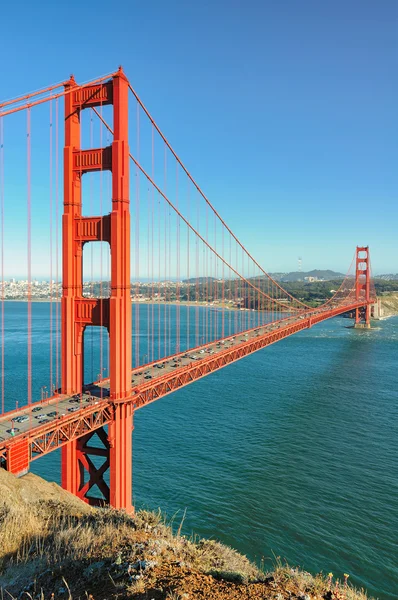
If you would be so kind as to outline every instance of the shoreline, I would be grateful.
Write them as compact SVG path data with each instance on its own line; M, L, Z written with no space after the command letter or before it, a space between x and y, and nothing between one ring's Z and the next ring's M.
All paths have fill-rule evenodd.
M139 301L131 300L131 304L147 306L147 305L166 306L181 306L204 307L211 308L215 310L224 311L260 312L255 309L241 308L233 306L219 305L215 305L202 301L179 301L161 301L151 300ZM392 317L398 316L398 297L395 293L390 296L381 296L381 303L385 314L374 321L382 321ZM62 298L34 298L29 301L35 303L60 303ZM4 298L4 302L19 302L28 303L28 298ZM393 300L392 305L388 302L389 298ZM383 302L383 298L388 300L387 302Z
M240 308L233 306L215 305L202 301L195 302L193 301L167 302L163 301L139 301L139 302L132 300L130 304L137 306L146 306L150 305L161 306L186 306L208 308L218 311L239 312L263 312L270 313L275 312L287 314L291 314L290 310L283 311L261 310L246 308ZM30 301L33 303L60 303L62 299L44 299L37 298ZM4 299L4 302L18 302L29 303L25 297L21 299ZM94 298L89 298L87 299L91 300Z

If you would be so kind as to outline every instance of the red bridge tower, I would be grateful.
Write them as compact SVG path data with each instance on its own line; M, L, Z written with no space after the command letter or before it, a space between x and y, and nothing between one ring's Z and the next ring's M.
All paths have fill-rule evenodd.
M360 309L357 308L355 312L355 327L370 328L370 319L371 305L369 304L370 300L370 272L369 247L356 247L356 269L355 288L356 300L362 300L366 301L366 305Z
M129 177L128 119L128 82L120 67L118 73L105 83L79 87L72 76L66 85L65 106L64 190L63 237L62 350L62 394L82 394L84 366L84 332L88 326L105 326L109 333L109 348L110 402L113 408L113 418L108 427L108 433L101 429L66 444L62 449L62 487L91 504L108 503L114 507L132 511L132 410L130 402L122 402L131 396L131 346L130 251ZM87 242L105 241L109 243L111 255L111 294L109 299L83 298L83 246ZM81 114L84 109L113 104L114 137L110 147L81 150ZM110 169L112 173L112 212L108 215L82 217L82 177L85 173ZM97 469L89 455L103 456L103 464ZM104 498L100 499L87 494L95 484ZM96 434L103 447L89 447L89 441ZM103 475L109 468L109 485Z

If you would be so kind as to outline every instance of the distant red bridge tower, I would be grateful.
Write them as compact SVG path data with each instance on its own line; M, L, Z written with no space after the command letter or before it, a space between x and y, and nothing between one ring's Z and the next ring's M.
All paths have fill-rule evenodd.
M88 493L95 484L100 489L104 502L116 508L132 509L132 404L124 401L131 396L131 350L132 346L130 284L129 156L128 137L128 81L120 68L118 73L108 82L79 88L72 76L66 85L65 106L64 189L63 238L62 348L62 393L70 395L82 393L84 366L84 331L91 326L105 326L109 333L109 355L110 397L113 417L106 432L101 428L62 446L62 487L91 504L103 502ZM83 298L83 247L86 242L106 241L110 244L111 264L111 294L109 299ZM108 215L82 217L82 178L85 173L110 169L112 173L112 212ZM81 150L81 114L83 110L113 104L114 137L110 147ZM90 439L96 435L101 440L102 448L88 446ZM103 456L103 464L97 469L89 455ZM103 475L109 470L109 485Z
M355 327L370 328L370 315L371 311L370 298L370 281L371 277L370 272L369 247L356 247L356 266L355 289L355 294L356 300L365 300L366 304L361 308L357 308L355 312Z

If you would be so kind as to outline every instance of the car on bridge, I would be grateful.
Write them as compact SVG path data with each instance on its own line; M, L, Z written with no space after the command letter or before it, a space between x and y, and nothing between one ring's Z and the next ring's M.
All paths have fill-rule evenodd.
M27 415L23 415L18 417L17 417L13 420L16 422L21 423L25 422L29 420L29 417Z

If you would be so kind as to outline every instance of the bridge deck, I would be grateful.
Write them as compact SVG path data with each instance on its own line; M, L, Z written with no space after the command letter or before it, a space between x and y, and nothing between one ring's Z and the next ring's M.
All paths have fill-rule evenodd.
M331 305L293 316L239 333L224 339L168 357L132 370L132 396L126 400L131 402L135 410L254 352L322 321L362 306L363 303L354 302L343 307ZM4 414L0 418L0 459L5 457L9 447L20 440L29 439L31 460L51 451L69 441L96 429L112 420L113 403L109 401L109 381L104 381L85 386L85 392L80 396L57 395L47 399Z

